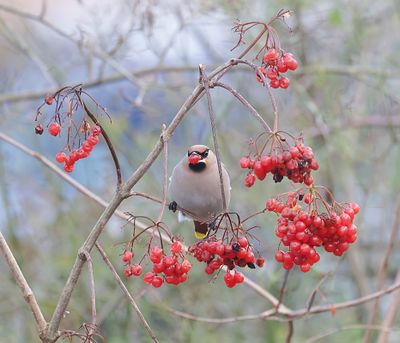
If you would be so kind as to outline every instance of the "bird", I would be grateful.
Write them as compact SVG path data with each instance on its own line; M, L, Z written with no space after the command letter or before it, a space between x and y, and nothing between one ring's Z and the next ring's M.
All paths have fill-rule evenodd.
M194 222L196 239L204 238L208 234L209 226L215 219L220 214L225 210L223 204L217 160L216 156L210 148L204 145L194 145L188 148L187 156L183 157L179 163L173 169L170 179L169 189L171 200L169 208L174 211L179 208L184 215L192 218ZM226 207L228 207L230 200L230 178L225 166L221 163Z

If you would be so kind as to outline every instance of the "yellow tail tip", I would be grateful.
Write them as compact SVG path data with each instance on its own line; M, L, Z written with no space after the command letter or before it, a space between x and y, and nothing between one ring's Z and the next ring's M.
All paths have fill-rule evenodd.
M202 239L207 236L207 233L209 232L204 233L198 232L195 231L195 237L198 239Z

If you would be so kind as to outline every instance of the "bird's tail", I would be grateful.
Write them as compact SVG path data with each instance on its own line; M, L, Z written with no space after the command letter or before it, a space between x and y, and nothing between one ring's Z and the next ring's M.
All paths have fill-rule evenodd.
M195 235L197 239L201 239L207 236L209 228L207 223L200 222L198 221L194 221L195 231Z

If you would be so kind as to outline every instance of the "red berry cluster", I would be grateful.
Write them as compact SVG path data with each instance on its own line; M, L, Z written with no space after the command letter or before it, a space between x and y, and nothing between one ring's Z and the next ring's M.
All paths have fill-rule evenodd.
M182 256L182 246L180 242L176 241L171 244L170 249L171 255L165 255L164 250L155 245L151 250L150 259L153 265L152 271L150 271L145 274L143 279L145 284L151 284L153 287L158 288L165 282L169 284L177 285L184 282L188 279L188 273L192 267L189 261ZM137 276L141 274L142 270L141 266L137 264L132 265L128 264L125 269L124 274L128 277L133 275ZM121 259L125 262L130 261L133 256L131 252L125 252ZM130 253L127 261L124 258L126 253ZM138 269L140 267L140 273L135 273Z
M131 260L134 256L133 252L127 250L127 251L124 252L121 258L123 262L128 263L124 271L125 276L129 277L133 276L137 276L141 275L142 271L142 269L141 265L137 264L130 264Z
M64 170L69 173L73 171L75 162L81 159L87 158L92 150L93 150L94 146L98 144L99 140L99 136L101 133L101 129L98 125L94 125L91 135L87 137L87 138L78 149L71 150L68 155L64 152L57 153L55 157L56 161L60 163L64 163ZM52 123L49 128L49 131L53 124L60 125L57 123Z
M234 239L229 243L225 243L221 240L216 240L215 237L200 241L191 246L189 250L199 262L206 262L205 272L210 275L221 268L224 264L228 269L228 271L224 278L226 285L230 288L244 281L244 277L239 271L232 271L236 266L241 267L247 267L254 269L256 265L260 267L264 266L264 259L261 257L255 258L252 247L250 246L246 237L242 236Z
M330 206L324 203L325 207L328 209L328 213L319 214L316 208L316 200L324 201L319 197L315 197L311 192L305 195L293 193L289 193L285 202L272 198L267 200L266 205L266 209L280 215L276 231L276 235L280 240L281 244L289 249L286 252L282 250L278 250L275 255L275 259L287 270L292 269L294 265L298 265L301 271L308 272L313 264L319 261L320 256L316 249L322 245L327 252L332 252L335 256L340 256L348 249L350 244L355 242L357 238L357 227L353 223L354 217L359 211L359 206L355 203L351 203L346 206L335 204L335 206ZM308 209L304 211L303 206Z
M277 183L282 181L285 176L293 182L298 183L303 183L307 185L313 184L313 177L310 175L312 170L316 171L319 167L318 163L315 158L311 147L306 146L302 143L296 143L295 145L283 148L282 146L278 146L266 155L258 156L257 159L252 159L247 156L241 158L240 163L241 168L252 170L245 178L245 187L251 187L255 183L256 177L260 180L264 180L267 174L270 173L273 175L273 180Z
M270 80L269 85L273 88L280 88L284 89L288 88L290 84L290 80L286 77L280 75L285 73L289 70L293 71L297 69L298 64L293 54L282 51L283 50L278 51L274 48L269 48L266 52L263 58L262 66L258 68L257 73L257 80L263 84L263 80L260 74L266 77Z

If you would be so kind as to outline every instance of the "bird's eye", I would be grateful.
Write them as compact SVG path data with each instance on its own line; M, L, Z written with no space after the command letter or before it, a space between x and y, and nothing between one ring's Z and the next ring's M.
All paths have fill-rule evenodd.
M206 158L208 156L209 150L206 150L201 154L202 158Z

